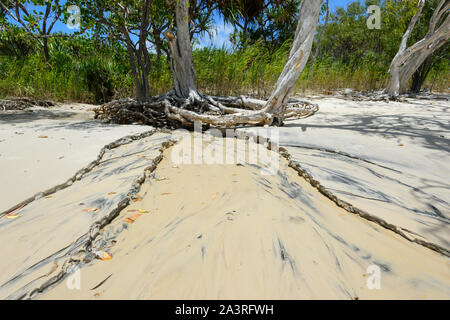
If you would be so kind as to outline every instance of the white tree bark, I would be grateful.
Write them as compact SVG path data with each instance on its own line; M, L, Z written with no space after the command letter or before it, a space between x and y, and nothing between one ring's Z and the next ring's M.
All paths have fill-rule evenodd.
M175 94L181 98L189 99L191 103L200 98L195 83L195 75L189 29L189 0L176 0L176 23L177 29L176 36L170 32L167 31L165 35L169 43L169 47L171 55L171 66L173 74Z
M303 0L301 4L299 15L299 22L297 27L295 36L288 60L263 110L273 114L278 113L286 106L290 96L309 58L320 14L321 0Z
M415 72L425 60L430 55L445 44L450 37L450 17L447 12L450 8L450 2L447 0L441 0L434 13L430 21L429 29L425 37L408 48L407 43L408 39L416 24L421 14L426 0L418 0L418 10L412 19L407 30L403 36L399 49L391 64L389 71L389 82L385 91L391 96L395 96L407 92L407 85L409 80ZM440 22L445 16L445 20L439 25Z

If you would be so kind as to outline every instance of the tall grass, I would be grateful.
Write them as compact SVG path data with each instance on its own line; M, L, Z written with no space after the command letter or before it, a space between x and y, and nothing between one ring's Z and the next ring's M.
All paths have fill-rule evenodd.
M58 101L75 101L91 103L97 103L134 95L133 81L130 75L126 52L119 46L111 46L97 43L85 38L63 39L56 38L51 41L50 50L51 59L47 65L39 48L35 48L31 53L23 56L0 55L0 97L13 96L25 96L42 99L50 99ZM288 41L272 52L259 41L238 51L223 47L206 48L194 50L193 54L197 77L197 86L203 92L215 95L237 95L246 94L258 97L268 97L283 68L292 43ZM307 92L320 93L330 93L345 88L351 88L362 91L383 89L387 81L387 66L366 61L356 65L349 65L325 56L318 59L314 64L308 63L297 84L296 93L303 94ZM151 94L159 94L170 91L172 87L172 76L167 61L163 56L159 61L152 53L150 80ZM424 86L440 92L449 90L450 69L449 62L445 60L431 72Z

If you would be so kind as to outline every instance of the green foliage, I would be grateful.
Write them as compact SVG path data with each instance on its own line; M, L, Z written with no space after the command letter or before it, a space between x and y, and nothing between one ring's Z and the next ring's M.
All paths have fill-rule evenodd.
M0 97L19 96L98 103L117 98L134 96L135 90L126 48L123 42L95 35L81 37L48 39L50 59L47 63L39 44L21 28L15 27L0 31ZM312 76L311 64L307 65L298 82L297 91L327 92L348 87L358 90L382 89L386 86L389 65L398 48L402 36L416 10L415 3L405 0L373 1L356 1L346 8L336 10L331 16L324 33ZM193 52L198 88L203 92L216 95L233 95L248 94L267 98L283 68L291 46L291 40L287 39L278 45L268 45L263 36L243 46L238 46L234 49L211 47L199 49ZM166 56L150 52L150 69L149 74L151 94L161 94L172 90L172 75ZM438 53L437 58L432 61L425 86L437 91L448 91L450 70L447 45ZM366 23L367 17L366 6L375 3L382 4L382 21L380 30L368 30ZM427 30L429 17L432 13L433 2L424 8L424 15L411 36L411 44L423 37Z

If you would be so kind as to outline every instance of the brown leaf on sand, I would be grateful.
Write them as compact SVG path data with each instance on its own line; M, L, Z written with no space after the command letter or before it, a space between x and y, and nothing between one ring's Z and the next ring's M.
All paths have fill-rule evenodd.
M126 222L130 224L134 223L142 214L143 213L140 213L136 214L132 216L125 219L123 220Z
M51 196L46 196L45 199L51 199L53 197Z
M49 137L45 135L41 135L37 138L44 139L48 138Z
M142 201L142 198L140 197L136 197L131 200L134 202L138 202Z
M167 193L163 193L160 195L165 196L173 194L168 192Z
M107 261L112 259L112 254L108 252L100 251L101 252L96 252L95 254L96 258L104 261Z
M116 192L109 192L108 195L110 196L115 195L118 193Z
M83 210L85 212L95 212L99 210L98 208L88 208Z

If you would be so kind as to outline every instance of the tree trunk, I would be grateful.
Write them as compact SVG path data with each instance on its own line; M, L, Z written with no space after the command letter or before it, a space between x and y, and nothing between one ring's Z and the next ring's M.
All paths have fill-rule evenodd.
M195 84L195 75L189 29L189 4L188 0L176 0L176 19L177 33L175 38L173 33L169 31L165 32L165 37L168 39L171 56L171 66L173 74L175 94L180 98L189 99L190 102L201 99Z
M43 39L43 49L46 62L48 63L50 59L50 57L48 45L48 39L49 38L45 37Z
M448 14L443 23L438 27L439 23L450 7L450 3L444 4L448 1L442 0L437 7L430 21L429 29L425 37L407 49L407 43L409 36L419 18L425 4L425 0L419 0L418 5L418 11L412 19L408 28L403 36L399 50L393 60L389 72L389 82L386 91L390 96L396 96L405 93L407 90L408 81L416 71L424 62L428 57L445 44L450 37L450 17Z
M290 96L310 56L313 41L319 18L321 5L321 1L317 0L303 0L301 4L299 15L299 21L294 40L289 57L272 93L263 110L272 114L283 113L283 108L287 105Z

